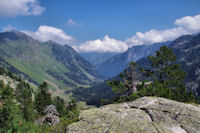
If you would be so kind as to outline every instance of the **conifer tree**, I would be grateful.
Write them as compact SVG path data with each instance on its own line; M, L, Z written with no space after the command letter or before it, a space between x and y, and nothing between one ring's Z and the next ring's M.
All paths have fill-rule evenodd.
M49 105L52 104L51 95L48 91L48 86L46 82L42 82L44 83L39 86L39 91L36 95L35 100L35 105L37 110L39 114L43 114L43 110Z
M107 82L107 83L117 95L112 101L115 102L120 102L133 100L140 97L145 96L157 96L175 100L183 102L196 102L194 94L190 91L187 91L184 83L184 79L186 75L186 73L185 72L181 70L180 65L176 63L177 56L176 58L176 56L171 49L165 46L162 46L158 52L157 50L155 56L149 56L148 58L150 62L151 66L147 69L141 68L142 73L143 72L144 76L150 77L151 82L149 82L147 86L143 81L142 84L137 84L140 83L135 81L139 79L137 76L139 75L137 67L136 63L131 62L128 67L124 72L119 75L120 79L121 80L114 80Z
M21 124L23 124L23 119L21 115L21 112L18 106L15 101L15 98L13 90L13 89L9 87L11 86L7 86L3 88L0 88L2 91L1 95L0 100L2 103L1 107L0 108L0 132L19 132L20 128L21 128Z
M68 119L74 119L74 121L78 120L79 112L78 105L77 104L77 100L76 99L72 99L68 104L70 105L67 107L67 115Z
M23 114L25 120L28 121L33 121L35 117L34 114L34 107L32 99L32 93L33 93L31 88L28 83L22 82L18 84L17 89L17 101L21 103L21 107Z
M112 89L115 93L119 95L128 94L132 93L137 91L137 84L136 79L137 77L136 72L138 68L136 63L134 62L130 62L128 65L127 69L125 69L123 73L120 73L119 78L120 76L120 80L115 80L115 79L111 81L108 81L107 83Z
M66 109L64 100L58 96L56 98L55 97L53 102L56 107L56 109L60 115L60 116L64 116L66 113Z
M153 81L153 82L149 87L147 91L147 94L159 96L164 97L175 100L180 101L186 102L187 101L193 101L194 99L194 95L192 95L192 92L187 92L186 89L184 82L184 77L185 79L186 74L185 72L181 70L180 65L176 63L177 56L175 55L171 49L165 46L162 46L158 52L157 50L155 56L149 56L148 58L151 64L151 68L149 69L142 69L142 70L144 73L144 75L152 77Z

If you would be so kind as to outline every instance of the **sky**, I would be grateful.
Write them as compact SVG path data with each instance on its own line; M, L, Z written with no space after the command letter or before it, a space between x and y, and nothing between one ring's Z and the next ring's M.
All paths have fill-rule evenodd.
M126 51L129 47L138 45L149 44L171 40L173 40L182 35L200 32L200 0L0 0L0 29L2 32L9 31L14 29L25 33L41 41L46 41L51 40L63 45L67 44L73 47L77 52L118 52L118 53Z

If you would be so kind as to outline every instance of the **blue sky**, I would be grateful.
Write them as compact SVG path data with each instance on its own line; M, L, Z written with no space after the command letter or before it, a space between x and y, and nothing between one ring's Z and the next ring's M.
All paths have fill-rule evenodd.
M86 51L90 51L96 42L95 50L98 51L99 45L110 45L109 42L113 44L106 49L114 47L119 47L114 51L121 52L128 48L123 45L140 45L146 43L153 43L157 41L148 41L138 42L138 40L130 41L138 32L144 33L153 29L157 31L162 31L179 27L188 28L183 24L175 24L175 20L189 16L194 17L200 14L200 0L0 0L0 28L3 31L14 28L20 31L22 31L37 38L38 34L42 34L43 32L34 33L39 30L39 26L47 26L42 28L52 27L48 30L56 30L54 28L61 30L68 40L66 43L70 43L78 45L83 44L82 48L88 46ZM192 31L183 31L183 34L198 32L200 31L196 29ZM58 37L48 34L53 40L58 41ZM15 4L16 1L26 1L20 5ZM81 51L81 48L73 47L80 51ZM105 51L100 48L99 51L106 52ZM13 12L8 9L13 8ZM199 18L197 18L196 22L199 22ZM42 41L47 41L43 37ZM166 41L166 39L161 39L161 41ZM64 40L59 41L64 44ZM175 36L182 35L181 33Z

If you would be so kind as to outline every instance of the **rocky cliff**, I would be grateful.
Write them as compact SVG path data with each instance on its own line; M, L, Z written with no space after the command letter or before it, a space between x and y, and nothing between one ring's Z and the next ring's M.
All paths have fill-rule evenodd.
M132 102L117 104L108 105L97 108L86 110L81 112L80 117L80 121L72 124L68 128L68 133L200 133L200 108L198 105L194 105L182 103L162 98L152 97L144 97L139 99Z
M169 41L167 42L159 43L151 44L153 45L148 45L134 46L128 49L126 52L118 54L112 57L97 65L96 66L97 71L99 72L107 78L109 78L113 77L117 75L124 70L127 66L127 64L131 62L132 61L137 61L142 58L147 57L149 55L154 54L156 50L157 50L162 46L167 46L172 43Z

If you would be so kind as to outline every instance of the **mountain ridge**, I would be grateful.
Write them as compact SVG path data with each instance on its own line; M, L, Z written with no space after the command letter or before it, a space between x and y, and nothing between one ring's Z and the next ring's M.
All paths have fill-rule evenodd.
M89 52L81 53L82 52L78 53L92 64L95 66L97 66L105 61L110 58L118 54L119 53L109 52L100 53L98 52Z
M168 47L172 49L174 53L177 57L177 63L180 64L182 70L184 70L187 74L185 80L185 81L187 88L193 90L196 94L196 95L200 96L200 76L199 78L200 72L200 34L195 34L197 35L185 35L178 38L173 41L170 46ZM142 58L144 59L140 59L137 63L141 66L145 67L149 67L150 66L149 62L147 58Z
M168 46L171 42L172 41L167 41L167 42L151 44L152 45L146 45L134 46L128 49L126 52L118 54L110 58L104 62L96 66L98 72L105 76L106 78L110 78L114 76L115 76L121 72L125 69L127 64L132 61L136 61L144 57L146 57L151 54L152 54L162 46L164 45Z
M169 46L173 50L175 55L178 57L177 61L180 65L182 70L184 70L187 74L185 80L186 88L193 91L196 95L196 96L200 96L200 46L200 34L196 34L198 35L185 35L178 38L173 41ZM87 103L97 105L101 104L100 103L101 99L109 99L114 95L110 87L106 85L106 80L105 82L98 84L94 85L91 87L86 89L80 88L75 89L73 95L78 98L87 101ZM147 57L145 57L135 62L140 66L138 67L148 68L150 67L150 63ZM116 77L109 78L107 81L117 78L118 80L118 76L114 76ZM83 89L85 91L80 91ZM98 99L99 100L95 100L93 99ZM98 88L98 90L94 89Z
M41 42L23 33L17 31L8 32L0 33L0 52L4 54L0 54L1 61L0 61L3 66L6 64L14 68L23 74L27 75L37 83L39 84L47 80L55 91L57 86L60 89L71 89L78 86L87 86L97 81L101 80L102 77L89 62L80 56L74 49L67 45L62 46L52 41L45 42Z

